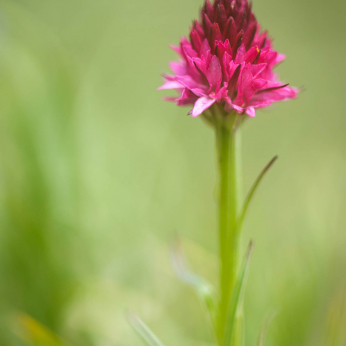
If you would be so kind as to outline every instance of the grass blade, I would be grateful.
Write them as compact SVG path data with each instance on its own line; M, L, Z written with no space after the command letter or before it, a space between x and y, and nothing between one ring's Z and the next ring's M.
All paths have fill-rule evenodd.
M257 346L264 346L265 336L266 338L267 331L270 325L273 320L277 315L277 312L274 312L268 316L263 324L261 329L260 332L257 344Z
M177 277L183 282L193 287L198 295L205 306L209 315L211 322L215 332L216 332L217 301L215 295L212 285L207 282L204 278L194 273L189 270L183 255L183 252L179 241L175 241L173 245L171 251L171 260L173 268Z
M253 245L252 240L248 247L247 252L236 283L233 290L229 308L228 313L223 344L225 346L231 346L233 342L233 338L236 326L235 325L237 310L241 303L243 298L248 269L251 256L252 252Z
M130 323L134 329L144 342L149 346L164 346L158 338L144 323L137 315L132 312L130 312L128 317Z
M274 156L264 168L259 175L252 186L245 200L238 219L237 224L237 232L240 232L247 211L254 194L258 187L261 181L265 175L269 170L278 158L278 156Z

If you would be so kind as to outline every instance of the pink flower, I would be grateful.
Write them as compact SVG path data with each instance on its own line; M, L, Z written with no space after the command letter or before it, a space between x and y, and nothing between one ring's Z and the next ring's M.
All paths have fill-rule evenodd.
M273 102L291 99L297 96L298 90L278 81L278 77L272 69L286 58L273 49L271 40L267 35L266 31L262 32L247 0L215 0L213 5L207 0L201 11L201 21L195 20L191 28L190 37L182 39L179 47L171 47L182 57L179 61L171 62L170 67L174 74L164 76L165 84L158 89L176 89L179 94L179 98L167 98L167 100L176 102L178 106L194 105L190 113L194 118L201 114L213 105L218 104L227 113L236 112L254 117L256 109L268 106Z

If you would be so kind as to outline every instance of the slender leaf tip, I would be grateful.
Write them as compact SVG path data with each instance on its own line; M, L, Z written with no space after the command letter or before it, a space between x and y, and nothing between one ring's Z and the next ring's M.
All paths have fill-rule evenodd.
M245 200L238 219L237 224L237 232L240 232L244 220L246 215L247 210L255 192L264 176L277 160L279 158L276 154L263 169L261 172L258 176L251 188Z

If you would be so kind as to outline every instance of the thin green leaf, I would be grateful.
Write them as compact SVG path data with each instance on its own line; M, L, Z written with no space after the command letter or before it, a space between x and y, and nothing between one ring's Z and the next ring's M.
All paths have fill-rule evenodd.
M242 346L244 346L245 336L245 332L244 327L245 329L244 320L244 313L242 308L241 307L241 303L239 303L238 306L238 310L236 314L236 319L234 333L232 337L232 341L233 345Z
M132 312L130 312L128 317L130 323L134 329L137 333L148 346L163 346L163 345L156 335L151 331L137 315Z
M217 301L212 285L207 282L204 278L196 274L189 270L183 255L182 249L179 241L175 241L171 249L171 260L173 268L177 277L183 282L193 287L200 298L204 304L207 310L212 324L215 332L216 330Z
M240 215L237 221L237 232L240 232L247 211L254 194L258 187L262 179L278 158L278 156L274 156L270 161L264 168L259 175L252 186L244 202L243 206L241 210Z
M271 323L276 316L277 314L277 312L273 312L275 313L270 314L265 320L260 331L260 333L258 339L257 346L264 346L265 336L266 338L267 331Z
M248 247L246 255L243 263L236 283L233 290L227 317L224 340L223 343L224 346L232 346L234 334L236 328L235 324L236 320L236 316L238 308L241 304L243 298L247 275L250 260L252 252L253 245L252 240Z

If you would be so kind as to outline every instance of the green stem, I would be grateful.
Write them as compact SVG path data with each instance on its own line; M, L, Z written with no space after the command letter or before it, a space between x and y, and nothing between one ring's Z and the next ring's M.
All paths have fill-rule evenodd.
M237 231L237 221L239 210L239 205L238 201L239 197L239 137L239 129L233 130L233 126L228 126L221 120L216 126L216 135L220 177L219 180L220 195L219 204L219 237L220 259L220 300L218 324L218 342L222 344L229 305L233 288L237 278L239 245L239 235Z

